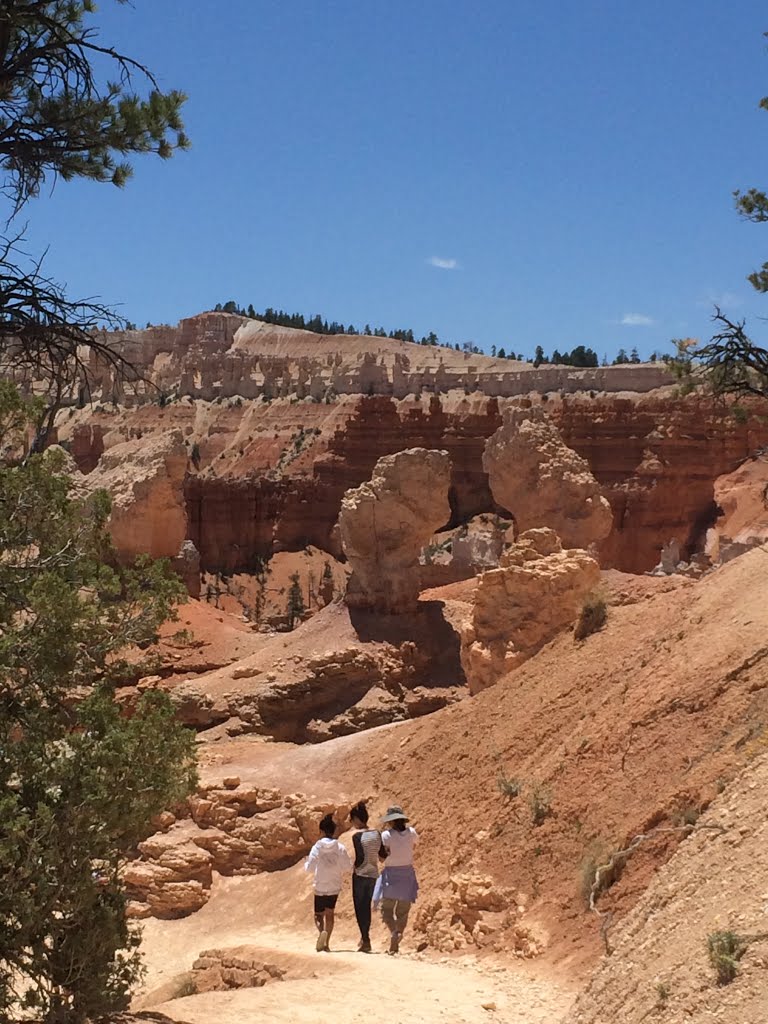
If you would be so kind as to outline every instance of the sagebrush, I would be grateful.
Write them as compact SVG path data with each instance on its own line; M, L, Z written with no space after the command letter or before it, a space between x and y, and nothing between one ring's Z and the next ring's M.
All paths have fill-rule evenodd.
M607 621L607 608L605 600L597 594L586 600L582 608L574 630L574 638L578 641L582 640L601 629Z

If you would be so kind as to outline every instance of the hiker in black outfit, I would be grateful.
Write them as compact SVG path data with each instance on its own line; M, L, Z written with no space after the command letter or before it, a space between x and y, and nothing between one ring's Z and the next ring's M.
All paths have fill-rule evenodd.
M371 917L371 903L378 875L378 859L382 853L386 856L382 844L381 833L376 829L368 829L369 816L365 803L361 801L351 808L350 817L353 826L358 830L353 835L354 859L353 884L353 902L356 917L361 936L357 951L371 953L370 933Z

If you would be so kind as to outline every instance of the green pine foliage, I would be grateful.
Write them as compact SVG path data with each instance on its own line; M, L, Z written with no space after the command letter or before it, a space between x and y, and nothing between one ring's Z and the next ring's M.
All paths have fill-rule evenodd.
M305 613L305 605L300 582L299 573L295 572L290 578L291 583L289 588L287 602L287 610L288 628L292 631Z
M561 352L555 348L550 358L545 354L542 346L538 345L535 350L534 359L534 366L545 364L566 365L576 367L598 367L598 355L590 348L580 345L569 351Z
M260 320L270 324L304 330L323 335L338 335L343 334L352 335L361 333L367 336L382 337L433 347L441 346L437 334L432 331L420 338L416 337L412 329L398 329L387 331L382 327L373 328L367 323L360 333L353 324L346 325L336 320L329 321L318 314L306 317L300 313L289 313L268 307L262 312L257 312L251 302L246 309L231 299L224 303L217 303L214 312L224 312Z
M168 565L146 559L128 568L116 564L106 527L110 504L104 491L85 501L74 495L63 452L56 449L22 458L25 439L42 407L24 403L10 384L0 381L0 443L7 457L0 467L0 733L0 949L0 1020L17 1021L27 1012L47 1022L76 1024L125 1005L130 987L139 975L138 936L125 919L125 896L119 873L127 853L150 831L150 817L187 795L195 783L194 736L175 722L169 698L158 691L145 696L129 720L113 699L114 687L142 669L127 662L125 651L146 649L183 594Z
M0 12L0 63L12 73L4 76L0 99L0 166L12 185L11 192L17 207L38 194L48 175L66 180L81 178L123 186L133 172L125 154L154 153L166 160L176 149L188 147L180 112L186 96L175 90L161 93L150 71L101 40L90 20L96 5L90 0L4 0ZM143 80L149 87L145 97L133 90L133 83ZM106 81L99 81L93 62L104 68Z

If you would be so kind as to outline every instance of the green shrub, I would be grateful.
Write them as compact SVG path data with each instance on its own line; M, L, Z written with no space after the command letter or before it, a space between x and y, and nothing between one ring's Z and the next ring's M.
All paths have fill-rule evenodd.
M738 972L738 963L747 948L747 944L743 938L734 932L729 930L711 932L707 938L707 950L710 963L714 969L718 985L725 985L731 983L735 978Z
M749 413L747 409L738 404L734 404L730 410L733 417L737 424L743 425L747 423L749 419Z
M585 601L575 627L574 634L575 640L580 641L601 629L607 620L607 607L604 598L594 595Z

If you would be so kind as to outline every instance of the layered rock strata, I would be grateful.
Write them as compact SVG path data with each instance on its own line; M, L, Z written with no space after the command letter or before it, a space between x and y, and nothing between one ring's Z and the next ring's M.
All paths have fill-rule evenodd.
M458 352L449 346L423 346L388 338L359 335L319 335L230 314L209 312L182 320L176 328L165 325L138 331L121 331L103 336L136 368L135 380L119 381L111 364L92 358L88 378L69 398L74 402L89 394L96 400L133 404L155 401L158 391L211 401L229 397L270 399L289 396L322 400L337 395L381 394L396 397L455 391L505 398L537 391L647 391L670 382L669 373L663 364L580 369L507 360L474 353Z
M613 511L613 530L600 547L601 565L637 573L649 570L659 561L660 549L674 537L681 545L681 558L687 562L693 553L703 548L706 531L717 519L714 485L718 477L732 471L768 443L768 403L759 400L748 404L748 416L737 415L729 405L701 396L650 395L633 397L597 396L594 400L586 396L569 398L548 408L566 443L586 459Z
M155 558L174 558L182 553L182 547L187 537L187 519L183 491L183 485L188 463L188 454L180 431L169 431L138 440L130 440L113 446L103 453L95 468L77 485L90 491L103 488L111 494L112 502L109 529L114 545L122 558L130 559L145 553ZM185 550L182 557L186 560L190 552Z
M262 642L257 652L243 658L235 666L222 667L208 673L180 680L170 676L151 675L117 691L117 699L129 715L143 692L154 687L169 692L178 720L210 737L255 734L293 743L312 743L429 713L459 699L466 691L456 631L446 619L441 603L421 602L418 615L387 616L375 612L351 611L342 603L333 602L291 633L278 634Z

